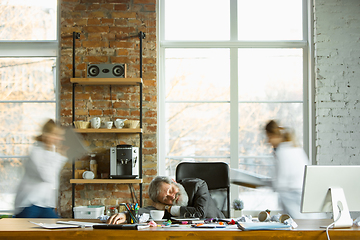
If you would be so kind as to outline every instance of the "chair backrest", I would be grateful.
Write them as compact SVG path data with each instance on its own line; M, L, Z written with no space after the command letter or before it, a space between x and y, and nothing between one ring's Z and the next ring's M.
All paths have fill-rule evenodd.
M227 163L221 162L182 162L177 165L176 170L176 181L186 178L199 178L203 180L207 183L210 193L212 197L215 201L219 209L224 213L225 217L230 218L230 173L230 169Z

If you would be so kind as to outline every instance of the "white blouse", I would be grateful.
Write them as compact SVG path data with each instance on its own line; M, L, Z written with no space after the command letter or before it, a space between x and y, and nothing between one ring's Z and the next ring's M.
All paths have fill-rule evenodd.
M20 182L15 200L15 214L21 212L24 207L28 207L34 205L41 207L46 207L55 208L58 194L60 172L68 159L57 152L44 149L44 144L40 142L36 142L31 151L28 161L24 164L25 172L24 176L21 182Z
M309 161L307 156L303 149L299 147L294 147L291 142L284 142L279 144L275 152L276 165L275 169L276 173L273 180L273 186L276 191L283 191L302 190L305 165L309 165Z

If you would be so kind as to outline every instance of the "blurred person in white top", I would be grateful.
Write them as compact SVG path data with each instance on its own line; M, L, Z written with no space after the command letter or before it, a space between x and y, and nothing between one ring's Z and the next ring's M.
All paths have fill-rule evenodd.
M326 216L322 214L317 214L301 213L301 201L303 182L305 165L309 165L309 160L304 150L296 144L291 129L282 127L280 127L276 121L270 120L265 127L265 131L269 142L272 146L274 150L275 160L275 172L272 183L272 187L279 195L279 199L283 209L284 213L289 214L294 219L323 218Z
M62 144L64 137L64 130L53 121L54 120L49 119L42 128L42 132L40 136L35 137L36 142L30 152L28 161L24 164L25 172L24 176L19 186L15 200L15 217L22 218L57 218L59 217L55 211L58 193L60 172L67 160L65 148Z

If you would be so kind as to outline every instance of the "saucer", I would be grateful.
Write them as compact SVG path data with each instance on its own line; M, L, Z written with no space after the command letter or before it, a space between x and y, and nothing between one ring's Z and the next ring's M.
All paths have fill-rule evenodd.
M153 221L157 223L159 222L163 223L161 222L167 222L168 220L168 219L154 220L152 218Z

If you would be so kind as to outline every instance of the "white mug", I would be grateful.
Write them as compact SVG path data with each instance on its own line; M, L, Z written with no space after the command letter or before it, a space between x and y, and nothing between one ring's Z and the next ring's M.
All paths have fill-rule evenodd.
M165 210L150 210L150 214L151 218L155 221L161 221L163 217L165 212L163 211Z
M113 125L113 122L111 121L107 121L106 124L107 129L111 129Z
M266 222L270 221L270 215L269 213L265 211L261 211L258 215L258 220L261 222Z
M124 126L124 122L128 119L116 119L115 122L115 127L119 129L120 129Z
M100 128L101 124L101 120L100 117L95 117L91 119L91 127L96 129Z

